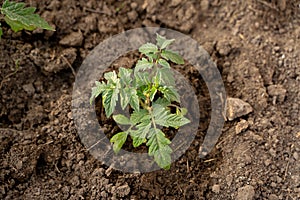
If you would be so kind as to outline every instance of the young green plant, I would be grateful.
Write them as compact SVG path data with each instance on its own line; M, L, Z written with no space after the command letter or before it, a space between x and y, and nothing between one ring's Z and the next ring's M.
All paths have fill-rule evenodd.
M170 66L170 62L177 64L184 64L183 58L175 52L166 49L175 39L167 39L157 33L156 44L146 43L139 48L139 52L143 55L134 68L135 69L119 68L118 74L114 71L105 73L104 76L105 81L100 82L98 81L95 82L96 86L92 88L92 94L89 102L92 103L94 99L100 95L102 96L102 101L106 116L109 117L114 113L118 101L123 111L129 106L131 111L129 117L121 114L117 114L112 116L115 121L119 124L127 126L127 129L114 135L110 140L113 144L114 152L118 153L129 136L132 138L133 146L137 147L145 143L148 148L148 154L154 157L155 162L162 168L169 169L171 164L171 156L172 150L170 147L171 142L162 131L160 127L172 127L176 129L190 122L184 115L188 112L185 108L180 107L180 98L175 86L175 79Z
M17 32L23 30L23 29L31 31L37 28L40 28L54 31L54 29L42 18L37 14L35 14L36 8L32 7L25 7L25 3L10 2L9 0L5 0L1 8L0 9L2 15L1 18L4 18L5 22L9 25L14 32ZM0 40L3 33L1 26L1 22L0 25Z

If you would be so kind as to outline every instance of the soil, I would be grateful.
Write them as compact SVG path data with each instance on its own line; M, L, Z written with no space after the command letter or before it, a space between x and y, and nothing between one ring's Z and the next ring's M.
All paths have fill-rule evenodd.
M37 11L55 28L55 32L39 30L28 32L12 33L6 24L2 22L4 34L0 42L0 80L1 84L0 118L1 164L0 199L235 199L239 200L262 199L276 200L285 199L300 199L300 83L300 5L298 1L272 0L225 1L221 0L180 1L148 0L129 1L63 0L26 0L27 5L38 7ZM187 34L200 43L216 63L222 75L228 97L236 98L251 105L251 111L234 117L225 123L221 137L212 152L201 160L198 155L208 122L203 120L195 139L189 149L171 167L169 171L161 170L143 174L131 174L118 171L106 166L90 155L81 142L72 118L71 106L74 75L89 52L103 40L123 31L142 26L158 26L173 29ZM202 102L199 108L205 110L210 101L205 98L206 89L199 89ZM189 79L199 80L191 73ZM203 85L200 80L194 87ZM205 111L202 118L208 120Z

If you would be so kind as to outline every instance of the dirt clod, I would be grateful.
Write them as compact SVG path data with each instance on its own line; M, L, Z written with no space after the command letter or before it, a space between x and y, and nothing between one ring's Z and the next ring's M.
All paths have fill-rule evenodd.
M284 100L286 95L286 89L281 85L271 85L266 89L268 89L268 93L272 98L273 96L273 101L275 104L277 99L281 104Z
M255 191L253 186L249 185L242 187L238 189L238 193L236 199L237 200L252 200L254 199Z
M249 103L243 101L243 100L236 98L227 98L227 109L226 113L227 119L231 121L239 117L244 116L252 112L253 110L253 109Z
M66 36L59 41L59 44L71 47L80 46L82 45L83 41L83 33L82 35L81 31L77 31L79 32L73 32L70 34Z

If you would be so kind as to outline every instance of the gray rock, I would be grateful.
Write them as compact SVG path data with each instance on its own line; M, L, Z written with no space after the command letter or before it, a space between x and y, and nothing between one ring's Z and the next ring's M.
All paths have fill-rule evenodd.
M248 103L243 101L243 100L236 98L227 98L227 102L226 115L228 120L231 121L237 118L248 114L252 112L253 110L252 106Z

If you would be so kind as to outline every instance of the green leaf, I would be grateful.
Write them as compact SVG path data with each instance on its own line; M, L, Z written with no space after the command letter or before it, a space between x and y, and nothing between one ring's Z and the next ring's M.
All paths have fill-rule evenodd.
M115 153L118 153L122 147L123 145L126 141L128 134L127 132L119 132L110 139L110 142L113 143L113 149Z
M157 71L157 73L156 77L158 78L159 82L160 85L164 85L175 86L175 80L173 74L173 72L168 68L162 68Z
M148 57L150 62L154 62L153 61L158 59L158 55L155 53L146 53L145 55Z
M167 47L172 43L176 40L175 39L172 39L164 41L162 45L161 44L161 49L165 49Z
M182 57L176 53L172 51L168 50L163 50L161 54L161 56L167 60L169 60L177 64L184 64L184 61Z
M0 40L3 34L2 27L1 26L1 22L0 25Z
M54 29L42 18L38 15L33 13L37 10L33 7L26 7L25 9L25 3L9 2L11 1L6 0L5 1L2 6L1 11L2 14L5 15L5 20L11 27L13 31L18 31L24 29L29 30L33 30L37 28L40 28L54 31Z
M165 108L166 107L170 105L172 103L165 98L161 98L161 97L157 99L154 103L154 104L158 104Z
M178 93L175 88L174 88L171 86L162 86L158 88L159 91L163 93L165 99L166 98L169 102L170 100L170 102L175 101L179 103L180 103L180 98Z
M163 36L160 35L156 33L157 37L156 39L157 43L158 46L162 49L164 49L176 40L174 39L167 39Z
M132 108L136 111L139 111L140 107L139 102L139 98L137 94L137 91L134 89L133 88L130 92L130 98L129 103Z
M109 117L114 112L116 105L117 100L118 102L118 98L119 88L115 88L113 89L108 89L104 91L102 95L103 101L103 105L105 109L106 116Z
M151 123L150 120L146 120L148 121L144 121L136 126L137 128L137 130L131 131L130 134L133 139L133 146L136 147L140 146L141 144L145 142L148 134L151 127Z
M156 53L158 50L157 46L151 43L147 43L143 45L139 48L139 52L143 53L144 54L152 53Z
M148 146L149 146L148 154L151 156L153 156L156 151L170 144L172 142L167 138L166 138L164 133L161 130L157 129L153 129L151 136L146 144Z
M132 76L131 78L132 72L134 70L130 69L129 69L121 67L119 69L119 73L118 75L120 79L120 82L123 87L126 85L129 85L132 81Z
M140 109L139 111L135 111L131 114L130 119L130 121L134 124L136 124L144 121L148 121L150 120L150 116L148 111L144 109Z
M186 115L188 110L185 108L181 108L180 110L180 114L184 116L185 115Z
M134 84L133 82L134 87L138 88L141 87L149 85L151 83L150 78L150 76L148 72L136 72L135 75Z
M182 115L170 114L167 119L166 122L165 126L167 127L169 126L174 128L178 128L191 122L190 121L190 120L185 117Z
M167 121L169 113L169 111L164 107L163 106L158 104L155 104L152 106L153 110L153 116L156 124L163 126L168 127Z
M123 110L125 109L128 104L135 110L139 110L139 98L137 94L137 92L135 88L129 88L127 87L120 90L120 96L121 106Z
M119 115L113 115L113 117L114 121L118 123L118 124L125 125L131 125L130 119L125 116L121 114L117 114Z
M135 73L141 70L144 71L148 69L152 69L151 68L153 65L153 63L144 58L141 59L143 60L138 60L138 61L135 67Z
M116 82L119 80L115 71L110 71L112 72L108 72L104 74L104 78L108 81L108 84L118 83Z
M148 153L150 156L154 156L154 159L158 165L162 168L166 169L170 169L169 168L171 164L171 156L172 150L168 145L172 142L167 138L166 138L164 134L161 130L157 129L151 129L151 136L146 144L148 147L149 145Z
M7 17L4 18L6 22L11 28L14 32L17 32L24 29L27 30L31 31L37 28L34 26L27 26L18 21L16 21L12 20Z
M157 33L156 34L157 37L156 38L157 46L161 47L164 42L166 39L165 37L160 35Z
M165 60L160 58L158 61L158 62L161 66L166 68L170 68L170 64Z
M170 169L171 163L171 156L172 150L169 146L165 146L157 150L154 154L154 159L158 165L160 167L164 169Z
M95 82L96 86L97 87L93 87L92 90L92 94L90 98L90 104L92 104L93 100L98 97L101 93L107 89L107 87L105 83L103 82L101 83L98 81Z
M153 101L155 96L157 92L157 88L153 87L152 87L150 91L150 100Z
M158 104L154 104L153 107L153 114L155 121L155 123L162 126L167 127L179 128L179 127L184 125L190 123L190 120L189 120L182 115L171 114L169 110L168 110L164 107L163 106Z
M123 88L125 89L121 89L120 92L120 96L121 108L124 110L126 108L129 103L130 99L130 90L132 89L128 88Z

